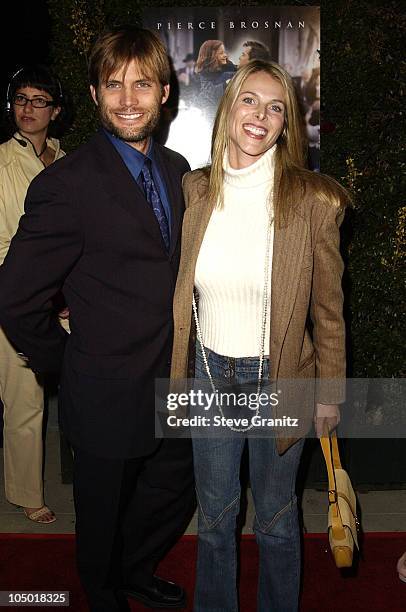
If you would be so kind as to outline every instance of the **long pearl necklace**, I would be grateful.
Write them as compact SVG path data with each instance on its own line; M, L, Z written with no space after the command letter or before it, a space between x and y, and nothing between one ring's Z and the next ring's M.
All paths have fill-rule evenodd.
M227 424L230 430L237 432L246 432L252 429L254 425L253 418L259 416L259 397L263 375L263 366L265 347L265 340L267 321L269 296L268 298L270 251L271 237L271 230L274 219L275 218L271 217L268 224L266 242L264 273L263 300L262 320L261 327L259 349L259 362L257 386L257 405L254 416L251 419L251 424L244 428L239 428L229 425L226 420ZM218 391L215 386L208 362L207 356L203 342L203 338L199 321L196 302L194 294L192 304L197 336L201 349L203 360L208 378L210 382L211 387L216 399L216 404L218 407L221 415L224 420L225 416L221 404L218 400Z

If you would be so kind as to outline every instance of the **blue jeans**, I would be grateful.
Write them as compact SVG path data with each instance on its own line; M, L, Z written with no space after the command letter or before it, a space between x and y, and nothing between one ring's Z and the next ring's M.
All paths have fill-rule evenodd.
M257 612L295 612L298 608L300 577L300 535L295 488L296 476L303 446L303 440L295 444L282 455L278 455L275 438L248 438L250 473L250 481L255 507L254 531L259 549L259 573L257 603ZM236 577L237 561L236 540L236 520L239 513L241 488L239 477L241 458L246 439L246 435L222 438L194 438L193 445L196 485L199 511L198 528L198 557L194 612L238 612L238 603ZM214 379L228 381L235 384L256 383L259 363L258 358L226 358L206 349L210 370ZM207 375L199 347L196 356L196 378L205 379ZM269 363L268 359L264 363L264 378L268 377Z

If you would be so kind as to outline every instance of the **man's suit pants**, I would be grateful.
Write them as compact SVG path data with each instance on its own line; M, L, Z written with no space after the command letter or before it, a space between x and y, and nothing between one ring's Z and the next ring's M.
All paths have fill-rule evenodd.
M93 456L78 448L74 449L74 494L76 515L77 557L79 574L88 598L91 612L113 612L120 610L113 591L124 584L145 584L151 581L157 565L161 559L185 529L195 507L192 455L190 440L163 440L158 448L151 456L128 459L118 459Z

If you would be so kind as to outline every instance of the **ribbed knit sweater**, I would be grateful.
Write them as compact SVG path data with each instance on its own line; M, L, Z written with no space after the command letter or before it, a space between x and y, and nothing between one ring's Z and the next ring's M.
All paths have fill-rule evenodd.
M199 321L205 346L219 354L230 357L259 357L261 331L263 320L264 279L267 227L272 216L272 195L275 145L253 164L246 168L235 170L224 160L224 206L220 209L216 207L212 214L204 237L196 264L195 283L199 293ZM273 227L272 223L268 277L268 306L264 354L268 356L273 239Z

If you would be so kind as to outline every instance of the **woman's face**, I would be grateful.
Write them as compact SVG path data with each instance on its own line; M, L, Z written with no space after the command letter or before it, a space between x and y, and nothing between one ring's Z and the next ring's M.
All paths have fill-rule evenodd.
M256 161L275 144L283 129L286 110L286 101L283 87L280 82L265 72L258 72L250 75L244 82L239 95L230 113L229 126L229 162L232 168L238 169L247 167Z
M222 43L215 53L214 58L219 66L226 65L227 61L228 58L223 44Z
M42 108L34 107L30 102L26 102L24 106L13 104L13 109L15 122L20 133L24 136L28 138L38 135L46 134L51 121L54 120L60 111L60 107L48 106ZM16 89L15 95L21 96L30 99L45 99L52 102L52 96L46 91L28 86Z

